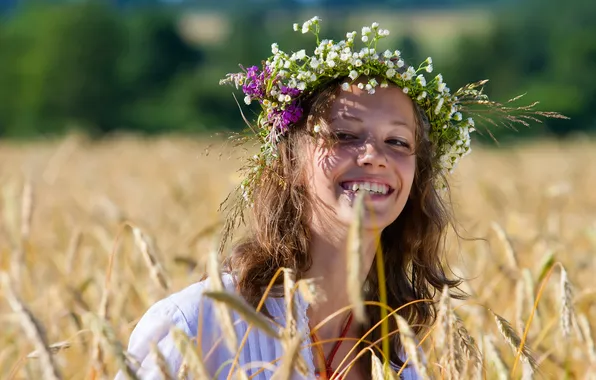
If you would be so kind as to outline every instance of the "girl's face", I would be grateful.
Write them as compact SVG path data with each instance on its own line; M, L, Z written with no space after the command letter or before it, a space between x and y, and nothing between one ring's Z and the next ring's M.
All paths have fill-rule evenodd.
M376 94L370 94L365 90L360 90L355 82L348 91L341 90L330 111L329 121L330 132L336 136L338 142L329 148L321 138L311 147L312 161L308 166L307 187L313 200L315 223L319 223L323 227L333 220L348 226L353 220L353 205L357 192L365 192L365 213L363 228L382 230L394 221L402 211L409 196L414 177L416 160L414 152L417 125L412 101L401 89L395 86L384 88L376 87Z

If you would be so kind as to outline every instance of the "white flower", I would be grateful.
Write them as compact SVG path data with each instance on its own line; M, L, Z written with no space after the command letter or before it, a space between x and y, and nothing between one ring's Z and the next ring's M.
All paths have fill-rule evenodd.
M273 54L277 54L279 51L278 45L277 43L273 43L271 46L272 52Z
M433 66L432 64L428 64L430 65L426 66L425 70L429 73L431 73L433 70Z
M358 59L357 59L354 64L357 67L361 67L363 63L362 60Z
M284 99L286 103L287 102L290 102L291 100L291 96L287 94L286 94Z
M316 59L317 58L312 58L310 61L310 66L315 69L319 66L321 62Z
M353 80L355 80L359 75L357 71L353 70L351 72L350 70L349 77Z
M392 52L388 50L387 50L383 53L383 57L386 58L391 58L392 56Z
M327 60L326 62L327 66L331 68L335 67L336 64L335 61L331 60Z
M349 83L345 82L344 82L341 87L343 89L341 90L348 91L350 87Z
M379 27L379 24L377 22L373 22L372 24L372 28L375 29Z
M461 121L462 119L462 114L460 112L456 112L453 117L453 119L457 121Z
M386 75L388 78L392 78L395 74L397 72L393 69L391 68L386 71Z
M429 63L427 64L432 65L433 62L431 57L429 57L426 59L426 63Z
M244 97L244 102L248 105L252 104L251 103L251 100L250 95L249 97L248 95Z
M417 98L418 101L420 101L424 99L425 97L426 99L427 94L426 90L425 92L424 90Z
M393 61L387 61L386 64L388 68L392 68L395 67L395 63L394 65Z
M399 68L403 67L405 63L404 62L402 59L399 59L397 63L398 68Z
M437 105L434 111L437 116L440 112L444 102L444 98L442 97L440 97Z
M299 29L299 25L298 23L294 23L293 25L293 29L294 31L298 31Z
M315 133L319 133L321 130L321 128L319 124L315 125L313 129Z
M377 83L376 79L372 78L373 79L370 79L369 83L374 87L376 87L378 85L378 81Z
M306 86L306 83L304 82L299 82L296 87L298 89L302 91L305 90Z
M370 74L370 70L371 69L367 68L364 70L364 74L368 76Z
M446 84L442 82L441 81L438 85L438 90L441 92L443 92L446 87Z
M476 126L475 125L475 123L473 119L472 118L468 118L467 121L468 121L468 125L472 127ZM470 128L471 131L474 128Z
M369 91L373 88L370 84L366 84L365 89Z
M350 54L342 53L340 57L340 60L345 62L346 61L350 59L351 57L351 55Z
M363 83L360 83L356 86L360 89L363 89L364 88L364 84Z
M309 78L311 82L317 81L316 80L317 78L315 73L313 73L309 76L311 77Z
M284 63L283 67L286 69L289 69L291 65L291 61L290 60L286 60Z
M347 39L353 39L355 34L352 32L348 32L346 35Z
M371 32L371 28L369 27L363 27L362 30L362 34L365 35L370 34Z
M304 49L301 50L296 53L296 59L300 60L305 58L306 57L306 53Z
M278 95L278 101L280 102L284 102L285 100L285 96L287 95L281 94Z
M368 36L365 35L361 37L363 43L364 41L365 43L368 42Z
M443 81L443 79L442 74L438 74L435 78L438 82L438 83L442 83Z
M425 78L422 74L417 76L417 82L423 87L425 87L427 83L426 84L426 80Z
M379 56L376 52L375 54L372 55L372 59L377 60L378 60Z
M381 29L378 31L379 35L384 37L389 36L390 33L389 30L385 29Z
M386 88L388 87L388 83L385 79L381 84L380 87L382 88Z
M310 27L310 22L308 21L304 23L302 27L302 33L305 34L309 31Z
M396 57L400 57L401 56L401 52L399 50L395 50L394 52L394 56Z
M328 54L327 59L330 60L335 60L339 55L336 51L332 51Z

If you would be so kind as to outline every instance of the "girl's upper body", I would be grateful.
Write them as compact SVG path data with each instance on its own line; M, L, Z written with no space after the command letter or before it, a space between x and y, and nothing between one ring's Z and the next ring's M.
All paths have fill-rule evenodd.
M373 355L384 340L390 342L388 361L398 368L405 360L396 321L389 317L389 336L378 326L382 315L380 304L400 314L418 335L435 320L436 309L430 300L445 287L456 287L459 282L448 278L443 270L442 249L451 214L445 202L449 197L446 175L469 150L473 119L461 116L467 106L492 107L503 114L507 108L489 101L475 83L451 93L440 74L431 79L424 76L433 71L430 57L417 67L405 64L398 51L375 52L378 40L389 34L375 23L362 29L363 50L354 49L354 33L348 33L346 41L318 40L319 21L316 17L302 25L302 32L314 32L318 45L311 56L302 50L290 55L271 45L274 56L265 61L263 68L251 67L241 73L228 75L226 81L243 88L246 103L258 102L262 110L253 128L261 145L258 154L247 161L246 177L231 203L223 241L246 213L251 227L245 239L234 247L229 263L236 285L232 286L232 275L223 276L227 290L234 290L251 305L256 307L266 288L281 268L288 268L297 280L313 279L325 299L309 305L299 299L297 306L297 327L304 339L301 354L307 365L307 379L317 372L333 372L361 353L345 380L370 379ZM226 378L228 362L234 357L221 342L220 320L213 311L213 304L200 295L208 283L203 281L153 305L132 333L129 350L142 364L141 373L150 378L156 371L148 344L155 340L174 371L182 361L168 332L172 323L194 338L200 325L204 329L198 340L211 374ZM243 369L260 368L283 355L282 343L253 329L238 359ZM285 318L284 298L268 297L265 305L273 322L283 325ZM344 323L344 318L327 319L332 313L354 309L354 323ZM243 337L247 323L236 325L237 337ZM409 366L402 373L405 378L417 378ZM312 358L315 351L325 357L324 364ZM311 342L309 331L316 325L316 342ZM333 341L341 336L347 339L337 348ZM267 368L260 376L267 379L272 373ZM366 342L355 344L365 336ZM274 284L281 285L281 276Z
M191 338L196 338L200 327L200 337L198 346L203 353L205 365L212 379L227 379L231 368L231 363L237 354L229 351L222 339L222 332L211 300L201 294L211 286L208 279L192 285L154 304L138 323L130 338L128 352L140 365L137 373L140 379L161 379L162 375L151 350L151 344L155 343L164 356L169 366L170 373L175 376L180 371L183 359L169 330L173 327L180 329ZM268 335L258 328L251 328L234 369L243 368L249 377L264 367L261 363L272 363L276 367L284 353L281 341ZM299 295L296 299L296 329L304 337L300 353L308 369L306 377L295 370L291 379L315 379L315 361L313 352L309 346L311 342L307 312L310 304ZM286 306L282 298L269 297L264 305L275 321L281 325L285 325ZM233 312L233 320L238 321L235 325L236 334L240 343L249 325L237 314ZM222 279L226 291L235 292L234 280L231 274L223 274ZM271 369L266 369L252 378L259 380L271 379L273 373ZM408 367L402 373L402 379L412 380L417 378L414 370ZM125 379L124 375L120 373L116 380ZM239 377L231 375L232 380Z

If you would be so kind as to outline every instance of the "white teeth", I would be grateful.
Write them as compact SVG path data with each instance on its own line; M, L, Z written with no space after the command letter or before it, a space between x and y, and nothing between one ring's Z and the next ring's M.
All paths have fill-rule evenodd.
M384 194L384 195L388 193L390 187L384 184L365 182L353 182L348 188L352 190L353 191L364 190L376 193Z

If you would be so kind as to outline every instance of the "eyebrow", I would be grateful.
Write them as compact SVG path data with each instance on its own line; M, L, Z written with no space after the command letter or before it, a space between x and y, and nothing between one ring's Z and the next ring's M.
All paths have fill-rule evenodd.
M363 123L364 121L360 118L359 117L347 114L342 113L337 117L335 117L331 119L331 123L332 122L339 118L346 120L354 121L356 122ZM390 125L404 126L408 126L408 124L401 120L397 119L389 122Z

